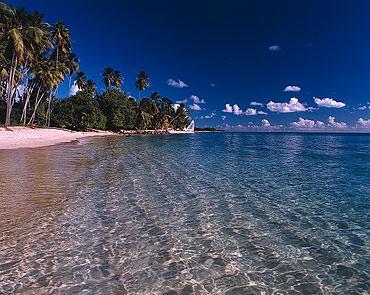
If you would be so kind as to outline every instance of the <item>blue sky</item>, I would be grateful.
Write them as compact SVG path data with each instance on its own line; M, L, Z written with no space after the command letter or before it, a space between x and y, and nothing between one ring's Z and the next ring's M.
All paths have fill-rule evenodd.
M370 0L282 1L174 1L77 1L16 0L9 4L43 12L48 23L63 20L72 32L74 51L81 60L81 69L103 89L101 74L104 67L110 66L121 71L124 78L123 89L135 96L134 80L138 72L143 69L149 73L152 85L146 92L156 91L174 101L187 100L187 108L193 107L192 115L198 126L217 126L231 130L287 129L357 129L370 128ZM188 87L178 88L168 85L168 79L182 80ZM59 93L66 96L69 88L64 84ZM251 101L261 103L261 106L251 105ZM283 91L288 86L299 86L287 88L294 91ZM194 106L194 96L200 99Z

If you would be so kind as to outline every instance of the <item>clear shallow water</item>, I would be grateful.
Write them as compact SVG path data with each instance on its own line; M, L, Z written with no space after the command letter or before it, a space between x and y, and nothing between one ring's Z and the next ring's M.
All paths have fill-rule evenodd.
M0 152L0 293L121 294L369 294L369 273L370 136L278 134L226 134L211 134L151 136L123 138L98 138L81 145L77 143L44 148Z

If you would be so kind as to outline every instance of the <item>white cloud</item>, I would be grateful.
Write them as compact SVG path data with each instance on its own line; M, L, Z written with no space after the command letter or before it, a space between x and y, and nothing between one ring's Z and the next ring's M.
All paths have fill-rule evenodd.
M176 112L177 110L180 106L180 104L176 103L172 105L173 108Z
M178 104L184 103L182 104L184 104L189 100L185 99L183 100L179 100L175 102Z
M270 122L266 119L263 119L262 121L261 119L261 123L262 127L270 127L271 126Z
M256 109L249 108L245 111L245 115L257 115L257 113Z
M194 101L195 104L203 104L207 102L203 99L200 99L199 97L195 95L191 95L190 98L190 99Z
M210 114L203 117L206 119L214 118L216 115L217 114L213 112Z
M264 115L268 114L262 111L257 111L256 109L250 108L249 108L244 111L236 104L235 103L232 107L231 104L226 104L225 107L226 108L221 111L228 113L232 113L235 115L245 115L249 116L258 115Z
M260 103L258 102L253 101L249 104L252 106L263 106L263 103Z
M307 111L309 108L306 107L306 106L299 102L297 98L294 97L290 99L289 103L276 103L271 101L267 104L267 108L271 111L273 112L284 113L299 112L303 111Z
M230 104L226 104L225 107L225 109L221 111L228 113L232 113L233 112L233 108Z
M296 122L292 122L291 125L296 128L324 128L325 126L325 124L323 122L319 121L310 120L300 117L298 121Z
M167 82L168 85L176 88L182 88L189 87L189 85L188 84L184 82L179 79L178 80L172 79L168 79Z
M233 114L238 115L244 114L243 113L242 109L240 109L240 107L236 104L234 104L233 107Z
M215 83L211 83L210 86L212 87L216 87L216 84Z
M195 111L198 111L203 109L197 104L195 103L191 105L190 104L189 108Z
M369 108L366 106L361 106L357 108L359 109L357 110L365 110Z
M82 90L80 89L79 88L76 84L76 80L70 88L69 91L69 96L75 95L77 92L78 91Z
M221 117L223 121L227 118L225 115L222 115Z
M342 129L347 128L347 124L343 122L337 122L335 121L335 117L331 116L329 116L328 119L328 126L330 127Z
M336 108L341 108L346 106L346 104L342 102L338 102L331 98L324 98L322 99L314 97L314 101L319 107Z
M282 91L287 92L298 92L302 89L298 86L286 86L284 90Z
M281 47L278 45L273 45L268 48L270 51L275 51L276 52L281 50Z
M361 118L359 118L357 122L360 127L366 128L370 128L370 119L366 119L368 120Z

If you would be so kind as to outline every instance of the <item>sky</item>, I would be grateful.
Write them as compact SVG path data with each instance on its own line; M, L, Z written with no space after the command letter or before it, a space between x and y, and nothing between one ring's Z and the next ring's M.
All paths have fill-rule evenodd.
M370 0L303 0L299 1L283 0L173 1L152 0L130 1L81 1L16 0L7 2L16 7L23 6L30 10L43 12L47 22L53 23L61 19L70 29L73 41L73 50L80 59L80 70L97 83L99 92L104 90L101 73L108 66L121 71L124 81L122 89L136 98L138 94L134 84L138 71L145 70L151 78L151 87L146 90L143 95L156 91L173 101L185 103L197 125L237 131L260 130L365 131L370 129ZM68 83L64 83L59 92L61 96L68 96Z

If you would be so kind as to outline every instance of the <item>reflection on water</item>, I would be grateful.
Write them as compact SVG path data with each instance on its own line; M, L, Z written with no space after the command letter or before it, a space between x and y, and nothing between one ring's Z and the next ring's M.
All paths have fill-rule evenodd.
M368 262L369 252L369 230L368 223L370 188L368 181L370 174L370 137L279 134L196 134L192 135L149 136L125 138L98 138L83 145L68 144L44 148L0 152L0 293L52 293L73 294L85 291L89 294L302 294L367 294L369 287Z

